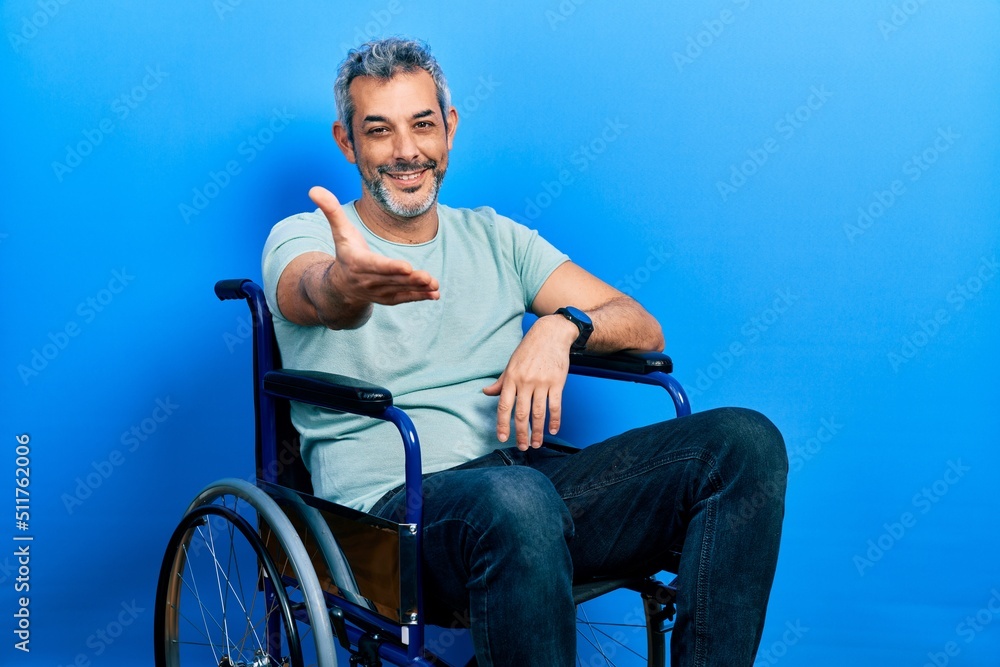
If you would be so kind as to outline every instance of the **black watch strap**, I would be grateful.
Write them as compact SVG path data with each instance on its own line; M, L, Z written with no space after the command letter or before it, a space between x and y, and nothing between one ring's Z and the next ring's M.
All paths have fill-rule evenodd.
M589 316L581 310L571 306L557 309L556 314L561 315L577 326L579 334L571 347L571 352L582 352L586 347L587 342L593 331L593 323Z

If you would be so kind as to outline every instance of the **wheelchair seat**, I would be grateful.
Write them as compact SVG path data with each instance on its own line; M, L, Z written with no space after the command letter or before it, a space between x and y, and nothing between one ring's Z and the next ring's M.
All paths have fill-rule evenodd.
M250 306L253 323L253 363L256 475L253 481L228 479L208 485L191 503L169 542L158 580L154 640L157 667L204 661L222 667L288 667L301 664L336 665L334 639L353 665L446 665L452 662L425 646L425 618L421 571L421 476L419 438L407 415L393 405L390 391L358 379L306 370L282 369L269 311L260 287L247 279L217 282L215 292L220 299L245 299ZM300 456L299 435L290 422L290 404L292 400L389 421L397 427L403 444L406 493L417 502L408 502L404 520L396 523L313 496L309 473ZM673 617L677 582L667 585L648 577L594 579L575 583L572 595L582 613L581 648L593 646L604 661L585 664L614 664L606 643L621 634L618 623L592 622L583 605L614 590L628 589L641 594L644 648L631 638L623 644L632 654L644 649L643 664L663 666L666 654L664 636ZM571 354L571 373L661 386L671 395L678 416L691 413L685 393L671 375L671 359L658 353L599 355Z

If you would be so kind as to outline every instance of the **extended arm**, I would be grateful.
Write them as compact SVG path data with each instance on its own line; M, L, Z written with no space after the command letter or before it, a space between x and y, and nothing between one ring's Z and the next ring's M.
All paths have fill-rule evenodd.
M370 317L374 304L392 305L412 301L439 298L438 281L424 271L416 271L405 261L392 259L373 253L358 230L350 223L335 197L325 189L316 187L310 191L310 196L324 213L331 227L336 249L336 258L320 251L305 253L292 260L281 274L277 288L278 305L284 318L304 326L324 326L331 329L350 329L362 326Z

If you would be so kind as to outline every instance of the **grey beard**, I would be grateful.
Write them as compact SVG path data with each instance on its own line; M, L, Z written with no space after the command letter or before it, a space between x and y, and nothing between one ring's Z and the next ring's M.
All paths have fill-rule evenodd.
M407 206L393 198L384 184L384 177L381 168L377 175L371 179L365 178L364 174L361 174L364 184L375 201L386 211L399 217L410 218L420 216L431 208L436 202L444 174L436 169L432 171L434 182L431 190L424 201L412 206Z

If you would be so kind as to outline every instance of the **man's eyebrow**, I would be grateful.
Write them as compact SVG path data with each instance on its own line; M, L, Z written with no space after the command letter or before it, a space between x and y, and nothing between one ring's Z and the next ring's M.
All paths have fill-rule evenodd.
M363 118L363 123L387 123L388 119L384 116L378 115L368 115ZM412 119L419 119L434 115L435 111L432 109L426 109L424 110L413 114Z

